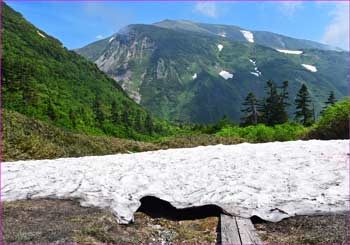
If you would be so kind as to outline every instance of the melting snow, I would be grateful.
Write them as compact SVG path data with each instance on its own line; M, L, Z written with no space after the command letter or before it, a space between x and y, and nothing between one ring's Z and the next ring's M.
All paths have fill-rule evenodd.
M226 32L221 32L217 34L220 36L225 37L226 37Z
M218 44L217 46L219 50L219 52L223 49L223 45L222 44Z
M327 212L344 212L348 209L349 177L348 152L349 140L334 140L328 141L312 140L255 144L220 145L191 148L163 150L139 153L75 158L65 158L50 160L3 162L1 169L1 187L2 201L44 198L69 199L77 199L82 206L92 206L110 209L116 216L119 223L127 223L133 220L133 215L141 204L140 199L145 196L154 196L169 202L176 208L214 204L220 206L228 212L246 218L256 215L262 219L275 222L290 216L321 214Z
M109 42L112 42L115 38L116 37L111 37L109 40Z
M241 30L241 32L248 42L254 43L254 37L252 32L244 30Z
M45 38L46 38L46 36L37 30L37 34L42 37Z
M299 55L303 53L303 51L295 50L290 50L280 49L276 49L276 51L287 54L295 54Z
M230 73L226 71L223 70L218 74L226 80L232 78L233 78L233 74Z
M197 77L197 73L195 73L192 77L192 78L194 81Z
M253 75L254 75L258 77L262 75L262 74L258 69L258 67L256 67L256 61L255 61L251 59L248 60L254 65L254 72L249 72Z
M315 66L306 64L302 64L303 67L308 70L312 72L317 72L317 68Z

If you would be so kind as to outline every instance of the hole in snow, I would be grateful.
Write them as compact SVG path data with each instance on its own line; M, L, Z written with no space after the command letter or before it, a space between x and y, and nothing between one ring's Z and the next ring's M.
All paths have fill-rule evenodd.
M254 215L250 218L252 223L255 224L267 223L268 222L255 215Z
M200 219L210 217L215 217L213 216L219 217L222 212L223 214L223 209L216 205L206 205L195 207L191 207L182 209L178 209L173 206L168 202L163 200L156 197L148 196L144 196L146 197L141 198L141 205L137 211L138 212L142 212L148 215L153 218L165 218L171 220L189 220Z

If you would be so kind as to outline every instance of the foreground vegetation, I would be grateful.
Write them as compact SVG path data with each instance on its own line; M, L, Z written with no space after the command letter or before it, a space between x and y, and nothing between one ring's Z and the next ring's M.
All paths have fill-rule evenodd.
M104 136L96 136L79 133L65 129L59 128L49 124L23 115L17 112L3 110L3 139L2 137L3 149L2 156L4 161L11 161L29 159L49 159L63 157L76 157L90 155L100 155L120 153L137 152L171 148L192 147L204 145L227 144L235 144L244 142L257 143L276 141L286 141L304 139L347 139L349 127L349 112L350 104L347 98L334 105L327 108L320 119L319 122L309 127L305 127L297 123L288 123L272 126L268 126L261 124L253 126L241 127L231 124L225 119L220 121L214 125L202 126L196 125L188 126L174 127L173 133L166 136L158 136L148 137L146 141L140 141Z

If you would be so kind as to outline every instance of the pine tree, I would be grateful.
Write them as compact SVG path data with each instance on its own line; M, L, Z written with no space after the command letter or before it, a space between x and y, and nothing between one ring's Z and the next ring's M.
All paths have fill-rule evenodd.
M51 101L50 100L47 108L47 111L46 112L50 120L55 121L57 118L56 113L54 109L53 105Z
M102 109L102 105L99 98L97 97L99 96L96 96L93 107L95 115L95 119L100 126L102 125L105 119L104 113L103 113Z
M261 112L262 110L263 115L262 119L265 124L271 126L284 123L288 121L288 115L285 108L289 105L286 101L287 97L288 99L288 94L287 90L289 82L285 81L282 86L278 88L275 83L270 80L267 83L267 96L262 103L262 107ZM278 89L282 89L282 92L279 93Z
M120 122L119 114L118 109L118 107L116 101L113 101L112 103L112 107L111 116L112 114L111 120L113 124L119 124Z
M288 86L289 82L285 80L280 88L281 90L280 96L279 94L280 99L278 107L277 119L277 123L284 123L288 121L288 114L286 110L286 107L290 105L287 101L288 99L289 94L288 91Z
M241 124L242 126L255 125L258 123L259 112L258 109L258 102L255 95L251 92L250 92L245 99L245 100L242 104L245 108L242 109L241 112L245 113L245 116L241 118L242 123Z
M126 108L125 108L122 114L122 121L124 125L128 126L130 125L129 114L129 110Z
M313 111L312 111L310 103L311 103L311 99L307 88L305 84L304 83L298 92L295 100L296 110L295 115L295 119L301 122L304 126L308 126L312 124L313 122Z
M135 127L138 132L144 132L144 125L142 123L141 112L139 111L137 111L135 118Z
M73 128L77 127L76 126L77 115L76 114L71 108L69 111L69 118L72 124Z
M145 120L145 127L146 131L150 134L152 134L153 130L154 132L154 127L152 119L150 115L148 113Z
M333 91L331 91L327 100L325 103L325 105L322 109L321 114L323 114L327 107L328 108L330 106L334 105L336 102L335 96Z

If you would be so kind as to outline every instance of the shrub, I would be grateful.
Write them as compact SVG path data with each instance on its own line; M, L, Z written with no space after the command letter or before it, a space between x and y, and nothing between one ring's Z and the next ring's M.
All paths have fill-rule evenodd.
M237 126L224 128L217 133L216 136L233 137L242 138L247 141L257 143L263 142L278 141L287 141L300 139L303 134L308 130L304 127L296 123L285 123L283 124L277 125L273 127L272 126L268 126L261 124L255 126L239 127Z
M313 127L307 135L307 138L312 139L321 139L325 140L334 139L349 139L349 117L350 103L348 97L329 107L326 109L316 125Z

